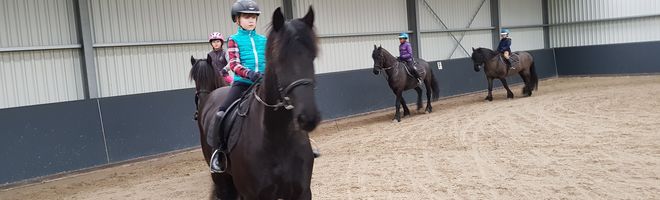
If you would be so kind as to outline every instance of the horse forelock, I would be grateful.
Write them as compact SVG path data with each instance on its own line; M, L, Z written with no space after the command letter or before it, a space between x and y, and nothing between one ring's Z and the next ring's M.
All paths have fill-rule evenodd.
M215 87L216 83L216 73L212 65L208 60L204 59L197 59L195 63L192 67L189 74L189 79L194 81L198 88L204 88Z
M287 54L292 46L296 43L300 44L315 57L318 55L318 43L316 35L314 29L310 28L303 22L299 19L295 19L285 23L283 28L278 31L270 30L268 38L268 44L267 61L275 58L288 57L293 56Z

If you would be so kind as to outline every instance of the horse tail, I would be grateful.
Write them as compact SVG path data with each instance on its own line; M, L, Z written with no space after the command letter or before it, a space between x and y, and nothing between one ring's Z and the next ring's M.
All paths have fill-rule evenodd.
M529 86L530 92L532 89L537 90L538 88L538 76L535 67L535 63L533 60L530 67L531 80L530 87Z
M431 74L431 84L432 94L432 98L434 101L439 99L440 96L439 87L438 83L433 72L433 70L429 70L429 71Z

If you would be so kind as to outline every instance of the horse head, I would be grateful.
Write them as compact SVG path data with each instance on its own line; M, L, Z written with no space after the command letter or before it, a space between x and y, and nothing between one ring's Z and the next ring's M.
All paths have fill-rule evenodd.
M474 69L477 73L478 72L480 71L480 67L484 64L486 60L485 56L481 50L483 48L474 49L473 47L472 50L471 58L474 64Z
M372 58L374 61L373 74L378 75L380 71L388 69L390 69L384 65L388 65L386 56L390 56L391 58L391 54L386 50L379 45L379 46L374 45L374 49L372 52Z
M189 75L189 79L195 82L196 90L196 97L200 100L204 98L207 95L218 87L217 79L217 75L211 63L211 58L208 54L206 59L197 59L191 56L191 62L192 66Z
M278 92L268 91L268 93L274 94L275 98L269 101L284 102L284 108L289 109L293 111L293 118L301 129L307 131L312 131L319 124L321 117L315 102L314 88L315 78L314 61L317 56L318 51L317 42L317 36L314 30L314 12L310 5L308 12L304 17L287 21L279 8L273 13L271 29L268 35L267 50L266 56L267 64L267 73L264 80L267 87L275 85Z

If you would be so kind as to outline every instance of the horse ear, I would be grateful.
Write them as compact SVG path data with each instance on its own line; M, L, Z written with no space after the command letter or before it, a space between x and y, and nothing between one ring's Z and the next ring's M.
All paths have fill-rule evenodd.
M196 61L196 60L191 54L191 64L194 65Z
M476 51L477 50L473 47L472 46L472 51Z
M374 43L374 50L378 48L377 47Z
M285 18L282 12L280 7L278 7L275 11L272 18L272 26L273 30L277 32L278 31L283 27L285 22Z
M315 16L314 15L314 11L311 5L310 5L308 9L308 11L306 15L302 18L303 22L305 22L309 27L313 27L314 25L313 26Z

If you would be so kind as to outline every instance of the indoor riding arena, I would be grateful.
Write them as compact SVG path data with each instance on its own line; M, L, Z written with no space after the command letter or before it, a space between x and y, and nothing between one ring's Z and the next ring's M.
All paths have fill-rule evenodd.
M660 3L653 0L376 0L337 1L311 0L258 0L261 12L256 31L266 35L274 9L281 6L286 18L301 18L313 5L319 50L315 65L314 97L323 120L309 136L322 155L314 160L310 187L313 199L660 199L660 56ZM210 49L206 36L216 30L229 37L237 30L229 17L233 0L173 0L160 3L135 1L81 0L27 1L10 0L0 2L0 134L0 199L210 199L214 184L200 146L200 133L195 119L195 83L188 79L190 57L203 58ZM403 93L411 114L395 121L395 96L389 86L387 73L375 74L374 45L382 47L397 57L400 32L408 33L414 54L428 62L440 91L439 99L432 102L433 113L417 110L415 89ZM533 72L539 81L530 97L522 94L525 81L517 74L505 78L515 97L509 98L499 79L495 81L492 101L485 100L488 86L484 66L472 60L473 47L497 48L502 29L509 29L513 52L526 51L534 57Z

